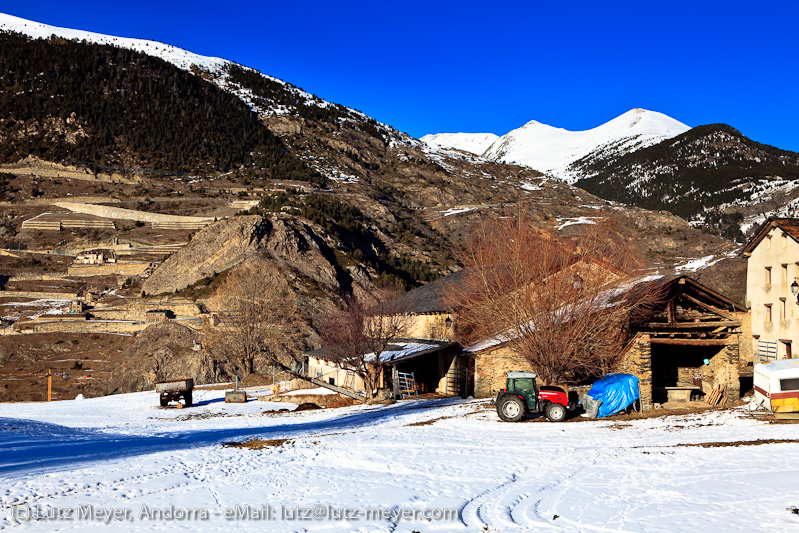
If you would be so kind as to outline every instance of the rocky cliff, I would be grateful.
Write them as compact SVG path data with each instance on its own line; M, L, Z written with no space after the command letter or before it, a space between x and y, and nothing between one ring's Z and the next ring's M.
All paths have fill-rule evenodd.
M282 269L292 271L331 291L338 292L342 283L348 283L350 278L336 264L333 252L319 235L319 230L298 219L283 215L277 214L267 219L260 216L241 216L218 222L198 232L184 248L172 255L157 268L143 286L143 290L148 296L175 292L235 267L251 256L258 255L270 257Z

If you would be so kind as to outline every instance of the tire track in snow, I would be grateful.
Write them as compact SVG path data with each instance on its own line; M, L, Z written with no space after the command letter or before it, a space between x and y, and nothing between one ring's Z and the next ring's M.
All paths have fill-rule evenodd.
M524 468L499 485L482 492L470 500L460 508L461 519L466 527L471 528L482 526L490 528L511 529L517 529L521 527L552 528L552 524L537 513L535 515L536 520L532 520L523 510L521 515L513 511L524 502L524 508L537 507L537 501L531 499L535 494L548 488L540 486L540 470L536 470L532 476L527 475L529 468ZM543 473L548 474L551 468ZM536 479L524 479L534 477Z

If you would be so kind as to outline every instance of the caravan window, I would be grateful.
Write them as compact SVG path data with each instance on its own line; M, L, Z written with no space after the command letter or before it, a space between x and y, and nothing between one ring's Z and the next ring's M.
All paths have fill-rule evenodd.
M799 378L793 378L789 379L780 379L780 391L799 391Z

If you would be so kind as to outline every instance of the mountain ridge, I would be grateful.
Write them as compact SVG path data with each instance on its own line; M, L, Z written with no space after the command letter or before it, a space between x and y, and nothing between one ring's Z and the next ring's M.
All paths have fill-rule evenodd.
M96 64L107 69L109 53L116 54L127 45L132 52L121 56L122 63L154 52L163 63L145 62L146 69L164 68L164 77L176 77L164 65L180 70L183 83L207 83L242 100L260 124L278 138L277 151L300 162L323 179L297 175L293 184L286 184L280 175L260 174L257 162L244 165L225 156L219 165L198 174L176 174L189 186L171 194L204 194L207 187L226 195L235 188L239 197L262 199L256 215L287 211L316 222L335 244L343 262L361 262L374 278L387 273L400 276L410 284L424 282L450 270L449 247L463 237L473 219L486 210L503 213L520 200L540 205L540 224L556 227L568 219L581 220L602 206L598 200L565 184L544 182L540 173L530 169L433 148L352 109L323 100L248 67L216 58L209 58L151 42L110 37L32 23L41 38L32 41L37 47L67 47L74 55L91 54ZM38 142L45 151L60 141L60 129L49 125L51 120L79 123L86 117L73 117L58 107L27 125L46 131ZM124 170L157 178L139 188L143 190L156 186L174 189L174 178L163 180L176 172L151 157L147 168ZM18 94L20 107L32 105L27 96L42 91L37 72L48 71L38 65L29 66L28 92ZM112 159L107 165L119 165L129 153L113 153L126 132L99 137ZM96 100L102 102L124 89L107 81ZM50 195L35 178L30 186L31 194ZM141 195L138 203L155 212L161 207ZM83 43L61 39L87 37L106 44ZM237 109L230 117L239 123L246 118ZM153 105L165 105L155 93L149 94ZM351 220L343 226L335 221L342 214ZM26 27L26 22L15 19L15 28ZM138 147L149 154L150 142ZM97 132L88 127L86 135L97 137ZM70 80L68 72L56 73ZM57 162L64 154L52 154ZM18 192L14 195L23 200L26 195ZM297 178L309 185L296 185ZM65 37L50 38L54 32Z
M799 154L752 141L727 124L711 124L697 127L658 144L614 158L601 158L594 154L573 163L572 170L583 175L576 185L604 198L650 209L665 209L685 218L700 227L724 233L729 237L740 240L744 237L736 227L745 232L771 213L782 214L796 213L799 202Z
M598 126L587 130L573 131L532 120L498 138L480 154L474 149L483 147L472 140L481 136L486 137L493 134L431 134L420 139L433 145L442 146L448 143L450 147L470 152L492 161L524 165L572 184L581 177L568 170L571 164L598 150L621 154L636 150L656 143L688 130L688 126L664 114L639 108L635 108Z

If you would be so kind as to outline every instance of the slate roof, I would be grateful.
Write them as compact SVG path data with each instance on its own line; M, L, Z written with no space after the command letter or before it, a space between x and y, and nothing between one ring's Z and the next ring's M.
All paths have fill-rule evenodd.
M392 301L392 306L411 314L442 313L453 312L445 303L444 297L450 287L460 282L464 271L459 271L402 294Z
M448 349L458 345L452 342L430 340L428 339L399 339L387 345L387 350L381 354L381 361L390 364L394 364L417 357L437 352L443 349ZM330 360L329 352L324 347L307 352L306 355L322 359Z

